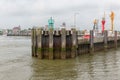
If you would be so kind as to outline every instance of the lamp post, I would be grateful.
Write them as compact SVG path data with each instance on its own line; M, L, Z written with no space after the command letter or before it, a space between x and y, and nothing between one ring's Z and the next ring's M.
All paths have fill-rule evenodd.
M76 28L76 15L80 14L78 13L74 13L74 28Z

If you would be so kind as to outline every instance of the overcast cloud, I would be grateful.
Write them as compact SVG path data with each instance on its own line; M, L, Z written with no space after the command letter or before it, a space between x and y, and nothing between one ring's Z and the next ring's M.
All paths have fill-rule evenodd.
M21 25L23 29L24 28L27 28L35 26L42 26L46 25L48 20L51 16L54 18L55 22L55 27L61 27L59 26L63 23L61 22L66 22L67 27L69 27L69 28L74 24L73 21L74 13L79 12L79 13L76 17L76 24L79 29L92 29L93 24L93 20L96 18L99 19L99 28L102 28L100 27L101 23L101 19L105 10L106 16L106 29L109 29L110 27L110 20L109 15L111 10L115 12L115 29L119 29L120 30L120 9L120 1L118 0L97 0L0 0L0 28L11 28L15 26Z

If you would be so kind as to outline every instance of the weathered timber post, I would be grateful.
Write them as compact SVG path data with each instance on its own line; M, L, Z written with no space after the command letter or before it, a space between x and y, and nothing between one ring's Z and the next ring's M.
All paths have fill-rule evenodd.
M36 58L37 56L37 37L36 32L37 34L37 29L35 27L34 32L34 37L35 41L34 39L35 50L35 54L34 54Z
M94 34L93 30L90 30L90 53L93 53L94 51Z
M31 36L32 40L32 55L33 57L35 53L34 52L35 47L34 44L34 28L33 27L31 32L32 32Z
M32 40L33 38L32 43L32 55L36 57L37 56L36 51L37 47L36 43L37 45L36 38L36 30L37 29L33 28L32 33Z
M66 59L66 32L65 28L62 28L61 31L61 59Z
M114 39L115 49L117 49L117 31L115 31L114 35Z
M73 58L75 58L77 54L77 44L78 46L77 41L77 34L76 29L72 28L74 29L71 29L72 33L72 43L71 56Z
M42 51L42 30L43 29L39 28L37 30L36 36L37 34L37 54L38 58L42 59L43 58Z
M104 42L104 50L106 51L108 47L108 31L106 29L104 32L104 40L103 38Z
M53 49L53 29L51 27L49 30L49 59L53 59L54 58Z
M60 31L56 30L57 31L54 31L53 43L54 55L54 59L60 59L61 57L60 53L61 55L61 36Z
M77 52L76 51L76 56L79 56L78 45L78 39L79 31L77 29L76 34L76 38L77 44L76 48Z

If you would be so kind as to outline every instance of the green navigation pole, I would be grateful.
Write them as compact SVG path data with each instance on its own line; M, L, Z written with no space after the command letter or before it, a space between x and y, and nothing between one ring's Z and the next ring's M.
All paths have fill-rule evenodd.
M48 23L49 29L54 29L54 21L51 16L50 19L49 18Z

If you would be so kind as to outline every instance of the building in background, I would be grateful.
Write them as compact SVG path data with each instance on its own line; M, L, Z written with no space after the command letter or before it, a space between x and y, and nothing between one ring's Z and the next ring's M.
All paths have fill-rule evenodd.
M21 27L19 25L18 27L14 27L12 31L14 32L12 33L18 35L20 33L21 29Z
M29 28L30 29L25 29L20 31L19 35L24 36L30 36L31 34L31 29Z
M12 28L14 29L7 29L7 36L31 36L31 28L25 29L22 30L20 26L16 27Z

